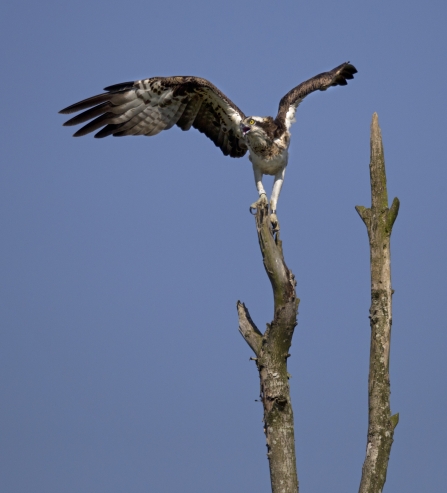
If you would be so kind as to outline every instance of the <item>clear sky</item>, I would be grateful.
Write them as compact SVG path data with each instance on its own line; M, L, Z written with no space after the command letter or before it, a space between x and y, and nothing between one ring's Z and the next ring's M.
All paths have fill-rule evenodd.
M350 59L360 71L349 85L310 95L300 106L292 133L289 165L278 208L287 263L297 277L300 312L289 361L301 492L357 492L366 445L369 336L369 253L366 229L353 206L369 204L369 127L373 112L378 112L384 140L390 202L397 195L402 205L392 234L393 328L391 355L392 412L400 412L385 491L413 493L447 491L446 455L447 363L446 285L447 5L440 1L232 1L44 1L14 0L0 5L2 93L0 193L2 240L0 246L0 300L1 322L0 369L1 488L5 493L270 492L257 372L249 348L237 332L236 300L244 300L260 329L273 318L271 289L262 265L253 219L247 208L257 197L249 159L230 159L197 131L182 132L176 127L153 138L73 139L58 110L115 83L159 75L199 75L212 81L248 115L275 115L280 97L300 82Z

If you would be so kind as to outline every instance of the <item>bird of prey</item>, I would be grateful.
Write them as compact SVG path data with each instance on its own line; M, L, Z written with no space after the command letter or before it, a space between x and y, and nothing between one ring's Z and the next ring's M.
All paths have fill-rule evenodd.
M358 70L347 61L328 72L322 73L300 84L291 90L281 99L276 117L246 116L233 102L208 80L192 76L157 77L112 85L105 88L105 93L85 99L60 111L63 115L86 110L63 124L67 127L90 121L73 135L82 136L99 129L95 137L138 135L153 136L176 125L185 131L193 127L206 135L226 155L236 158L243 157L248 150L260 199L252 205L253 209L261 202L268 203L262 181L263 175L274 175L274 183L270 201L272 224L277 225L276 208L288 160L288 150L290 142L290 128L295 119L295 113L298 106L307 95L317 90L324 91L332 86L345 86Z

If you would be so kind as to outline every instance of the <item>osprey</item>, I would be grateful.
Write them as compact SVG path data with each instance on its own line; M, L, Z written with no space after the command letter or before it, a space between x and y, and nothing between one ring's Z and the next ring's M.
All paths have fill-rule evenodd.
M296 86L281 99L276 117L247 116L226 96L216 87L206 79L190 76L157 77L112 85L105 88L105 93L83 100L60 111L63 115L86 110L63 124L71 126L90 121L74 134L75 138L100 129L94 137L138 135L153 136L176 125L185 131L193 127L206 135L226 155L237 158L244 156L248 150L260 199L250 207L255 208L259 201L266 203L267 199L262 182L263 175L274 175L274 183L270 201L272 223L277 230L276 208L288 160L288 150L290 142L290 128L295 119L296 109L305 96L317 90L323 91L332 86L347 85L347 80L352 79L357 69L347 61L328 72L322 73Z

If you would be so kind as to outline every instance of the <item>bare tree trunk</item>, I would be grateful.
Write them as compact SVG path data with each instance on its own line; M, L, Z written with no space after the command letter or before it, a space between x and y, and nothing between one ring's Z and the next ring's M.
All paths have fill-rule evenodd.
M262 335L252 320L245 305L238 301L237 305L240 332L254 352L260 379L260 393L264 408L264 430L266 437L272 489L272 493L298 493L298 482L296 466L293 414L288 381L287 360L297 318L299 301L294 290L296 285L295 277L285 264L282 249L282 243L279 238L279 232L274 235L268 213L268 205L260 204L257 209L256 222L258 237L265 268L273 288L274 302L274 318Z
M390 342L392 318L392 296L390 260L390 238L393 225L399 211L399 200L394 198L392 205L388 208L384 154L380 128L378 122L378 115L374 113L371 125L371 150L370 173L372 205L368 209L363 206L356 206L357 211L367 227L370 246L371 280L371 300L370 315L371 337L369 381L369 422L367 439L366 456L363 466L359 493L381 493L385 482L394 431L399 419L398 414L391 416L390 403L390 389L389 366Z

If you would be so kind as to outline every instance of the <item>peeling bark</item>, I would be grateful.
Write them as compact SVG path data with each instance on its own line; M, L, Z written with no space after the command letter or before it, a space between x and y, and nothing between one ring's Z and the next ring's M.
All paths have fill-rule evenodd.
M299 301L295 292L296 281L294 275L287 267L283 258L282 243L279 238L279 233L273 234L267 204L259 204L256 216L256 226L265 269L272 285L274 300L274 319L268 326L263 335L253 322L245 305L238 300L239 331L256 355L255 359L260 377L260 394L264 409L264 430L266 437L272 489L272 493L298 493L298 482L296 466L293 414L288 381L287 360L296 323Z
M386 480L386 476L394 432L399 418L398 414L391 416L390 399L389 359L392 316L392 297L390 255L390 235L399 210L399 200L395 197L389 209L383 147L380 128L378 122L378 115L374 113L371 125L371 150L370 171L372 206L368 208L356 205L356 209L367 228L370 246L371 282L371 301L370 314L371 338L369 380L368 388L369 418L366 453L366 457L363 466L359 493L381 493Z

